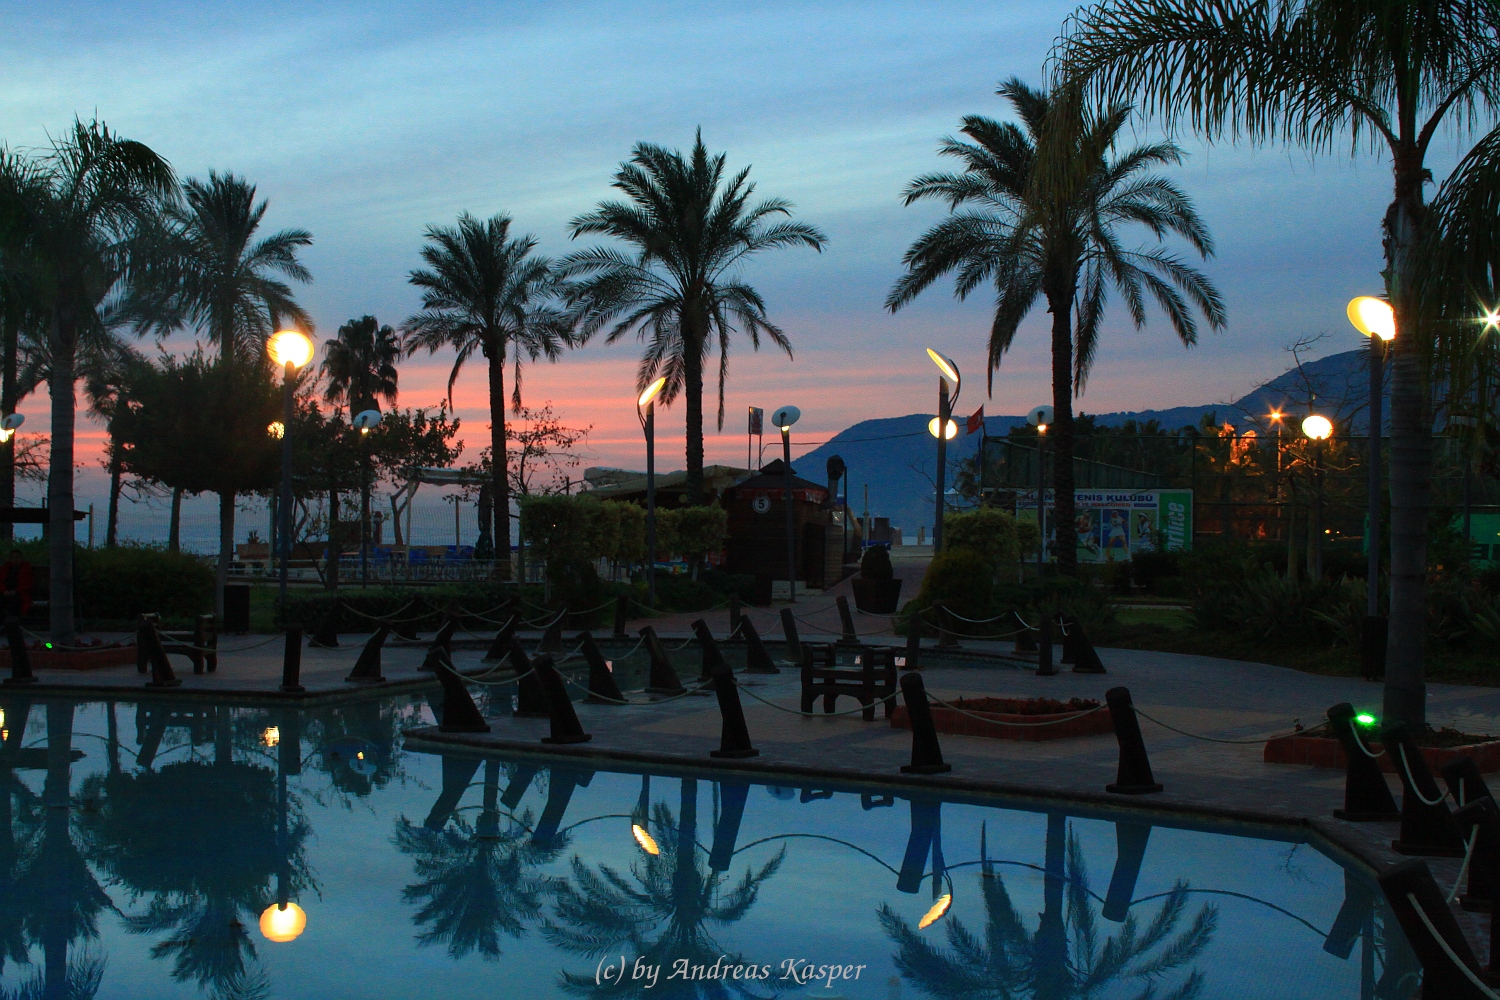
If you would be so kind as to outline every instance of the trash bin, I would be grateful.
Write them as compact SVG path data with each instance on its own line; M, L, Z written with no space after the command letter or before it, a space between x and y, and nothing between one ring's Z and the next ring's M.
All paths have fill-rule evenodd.
M244 634L250 631L250 586L246 584L226 584L224 590L224 621L222 627L223 633Z

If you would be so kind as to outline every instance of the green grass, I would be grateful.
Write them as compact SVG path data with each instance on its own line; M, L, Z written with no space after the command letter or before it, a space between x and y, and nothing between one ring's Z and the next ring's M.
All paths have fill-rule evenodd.
M1191 615L1187 608L1136 608L1127 606L1117 608L1115 613L1116 621L1123 626L1157 626L1173 631L1179 631L1191 628L1193 623Z

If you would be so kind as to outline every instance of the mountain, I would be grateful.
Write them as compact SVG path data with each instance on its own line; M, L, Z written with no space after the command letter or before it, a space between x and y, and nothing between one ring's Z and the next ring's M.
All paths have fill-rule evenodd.
M827 459L837 454L848 466L850 503L854 510L888 518L914 541L920 524L930 529L934 501L935 443L927 430L932 413L860 421L813 450L793 460L798 476L825 483ZM1240 428L1268 429L1267 414L1277 410L1288 415L1287 426L1295 427L1311 408L1331 418L1345 433L1365 433L1365 406L1368 389L1368 352L1356 349L1304 363L1260 385L1230 403L1092 415L1099 426L1118 426L1131 419L1140 424L1153 419L1169 430L1198 425L1205 414L1212 414L1217 423L1229 422ZM948 447L950 487L958 462L975 456L980 435L963 434L960 414L960 434ZM1026 420L1024 415L986 417L985 432L989 437L1003 437Z

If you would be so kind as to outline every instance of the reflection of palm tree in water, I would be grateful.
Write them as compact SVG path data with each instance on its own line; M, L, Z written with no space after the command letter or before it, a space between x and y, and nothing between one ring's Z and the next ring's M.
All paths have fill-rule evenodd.
M725 873L705 864L697 843L697 781L683 778L679 818L663 802L655 805L651 821L657 843L676 845L658 854L644 854L632 865L629 878L605 864L589 867L576 855L572 861L572 879L558 884L555 906L557 921L545 924L543 934L565 950L595 959L627 946L643 963L662 966L661 977L652 994L664 997L751 997L759 995L743 981L667 979L674 963L685 959L689 965L746 964L748 960L725 952L707 931L708 924L726 926L743 918L755 902L760 885L776 873L785 856L785 848L758 870L747 868L740 880L727 886ZM635 995L641 986L628 978L599 987L593 974L562 973L562 987L571 994L592 996Z
M422 930L417 939L423 946L446 942L449 956L456 959L475 951L490 961L501 956L500 934L520 939L529 923L540 918L550 881L536 870L557 859L570 843L566 833L533 837L534 815L530 810L503 817L501 806L509 810L520 802L537 769L515 766L503 802L499 796L500 760L485 760L483 805L475 823L464 820L457 803L480 766L477 758L443 757L443 791L426 820L420 826L403 817L398 822L394 841L401 851L412 856L418 881L404 888L403 900L419 907L413 919ZM575 779L570 773L553 769L551 801L566 788L569 795Z
M1133 914L1126 914L1117 933L1101 942L1086 869L1076 836L1067 835L1064 816L1049 813L1044 884L1044 906L1036 932L1027 931L994 864L986 856L982 862L982 893L988 920L982 937L951 916L946 927L949 950L938 948L886 905L878 912L883 927L899 947L894 961L902 973L934 997L1053 1000L1092 997L1112 982L1129 979L1144 980L1142 996L1153 996L1158 979L1187 965L1211 942L1218 915L1213 905L1203 905L1185 930L1177 931L1187 907L1187 885L1177 882L1148 926L1142 929ZM1195 969L1159 1000L1189 1000L1200 995L1206 979Z
M289 873L289 890L294 893L311 885L302 846L309 829L300 815L289 815L284 858L278 831L280 808L277 772L269 768L234 760L228 712L217 717L214 762L183 761L131 774L114 769L86 780L81 790L84 799L98 804L80 823L92 860L130 893L133 901L149 896L145 910L125 916L124 924L131 933L165 935L151 950L152 959L173 959L172 978L213 986L220 995L254 995L264 976L247 969L246 960L258 957L250 931L262 910L272 903L271 880L277 872ZM180 831L168 837L163 830Z

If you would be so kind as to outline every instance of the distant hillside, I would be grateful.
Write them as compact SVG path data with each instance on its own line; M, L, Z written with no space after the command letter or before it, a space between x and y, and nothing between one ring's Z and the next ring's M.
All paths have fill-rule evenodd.
M928 413L862 421L842 431L820 447L793 459L798 475L819 482L826 481L826 461L837 454L849 469L850 501L856 511L865 510L864 487L869 487L868 508L873 516L887 516L914 540L918 525L931 526L934 497L935 443L926 428L934 414ZM1140 424L1153 419L1170 431L1199 423L1204 414L1213 414L1218 422L1228 421L1238 427L1265 426L1264 415L1278 409L1294 422L1307 413L1309 399L1316 395L1316 409L1349 427L1349 433L1364 434L1368 373L1366 351L1356 350L1318 359L1285 373L1229 403L1093 415L1101 426L1117 426L1132 418ZM980 435L962 434L949 445L949 484L959 461L975 456ZM1026 421L1024 415L986 417L985 433L1000 438Z

